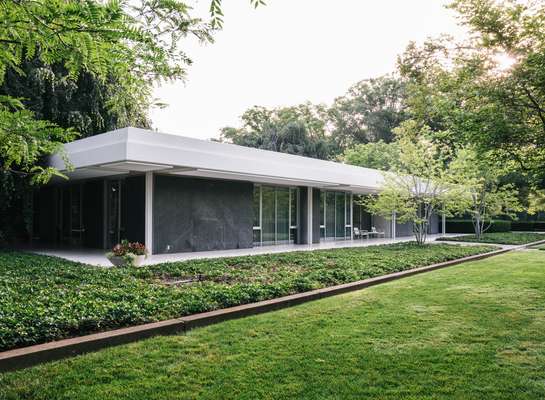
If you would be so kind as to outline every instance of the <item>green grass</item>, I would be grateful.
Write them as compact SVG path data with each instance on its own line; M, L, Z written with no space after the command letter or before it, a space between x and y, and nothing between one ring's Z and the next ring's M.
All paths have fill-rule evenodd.
M291 308L194 330L185 335L159 337L29 369L0 375L0 399L93 399L311 399L513 399L545 399L545 253L533 250L513 253L415 276L364 290L309 303Z
M520 245L538 241L545 240L545 234L530 232L495 232L491 233L484 233L480 239L477 239L476 235L468 235L444 238L439 239L437 240L468 242L506 244L513 245Z
M58 258L13 252L0 254L0 350L4 350L103 330L161 320L268 299L381 275L488 251L490 247L467 247L445 244L420 247L414 244L397 244L381 246L289 253L208 260L201 260L164 264L151 267L128 269L103 269L67 261ZM175 279L196 279L193 283L176 286L164 284Z

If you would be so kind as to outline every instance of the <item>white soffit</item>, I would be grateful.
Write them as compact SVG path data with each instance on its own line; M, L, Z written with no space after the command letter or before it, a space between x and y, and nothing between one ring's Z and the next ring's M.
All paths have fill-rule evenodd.
M118 170L126 172L134 171L137 172L144 172L157 171L169 169L173 168L172 166L159 164L138 162L130 161L123 161L121 162L117 162L100 165L100 167L109 170Z

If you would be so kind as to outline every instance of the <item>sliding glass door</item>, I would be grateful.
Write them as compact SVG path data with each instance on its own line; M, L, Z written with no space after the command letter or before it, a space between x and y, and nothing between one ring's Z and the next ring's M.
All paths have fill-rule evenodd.
M256 185L254 188L254 225L253 229L254 235L254 245L267 245L293 243L295 240L297 229L297 188L280 187Z
M329 191L320 191L320 237L326 240L339 240L350 239L352 236L352 202L350 193Z

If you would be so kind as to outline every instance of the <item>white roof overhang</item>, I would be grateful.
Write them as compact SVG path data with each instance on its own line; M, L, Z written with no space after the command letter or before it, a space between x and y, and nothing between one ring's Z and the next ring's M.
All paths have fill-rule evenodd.
M73 168L70 172L59 154L50 158L50 164L67 174L70 179L83 179L153 171L163 174L221 179L250 181L256 183L314 187L347 191L358 193L370 193L378 191L383 181L383 176L381 171L333 162L222 143L166 134L135 128L125 128L74 141L65 145L63 150Z

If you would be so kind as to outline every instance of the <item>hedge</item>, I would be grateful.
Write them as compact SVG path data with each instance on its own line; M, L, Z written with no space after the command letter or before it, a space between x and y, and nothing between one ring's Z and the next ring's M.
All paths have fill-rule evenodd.
M513 221L511 225L511 230L516 231L526 231L530 232L537 231L545 231L545 221Z
M179 317L186 315L279 297L334 285L350 282L490 251L491 246L465 246L446 244L434 244L418 246L412 242L387 245L311 251L176 262L138 268L98 268L57 258L17 252L0 252L0 351L115 328ZM166 284L174 281L187 282L178 285Z
M447 233L475 233L472 221L470 220L453 219L446 221L446 225ZM486 230L487 233L500 232L508 232L512 230L512 222L503 220L494 220L490 228Z
M521 245L545 240L545 234L537 232L497 232L487 233L489 232L483 234L480 238L477 238L475 234L471 235L464 235L452 237L450 236L440 238L436 240L452 241L496 244L517 245Z

